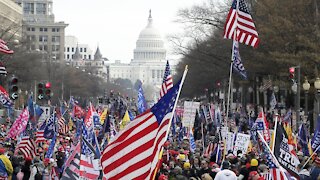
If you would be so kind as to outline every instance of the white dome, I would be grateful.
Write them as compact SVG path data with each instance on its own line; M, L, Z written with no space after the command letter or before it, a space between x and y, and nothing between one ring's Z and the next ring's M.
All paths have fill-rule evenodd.
M133 57L134 62L138 62L155 61L164 60L166 57L166 50L164 46L164 42L160 33L157 29L153 27L153 20L151 14L151 10L150 10L148 19L148 23L146 27L140 32L138 40L136 42L136 47L134 50L134 59Z
M153 40L158 39L162 39L160 32L155 28L153 26L153 20L151 15L151 11L150 10L148 21L148 23L145 29L144 29L140 32L138 40L139 39L151 39Z

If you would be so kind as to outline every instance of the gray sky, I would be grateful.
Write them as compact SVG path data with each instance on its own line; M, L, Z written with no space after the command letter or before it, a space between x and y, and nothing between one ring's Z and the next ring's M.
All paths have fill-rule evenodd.
M98 44L103 55L103 56L113 61L116 60L120 60L123 62L129 62L133 57L133 51L137 39L141 30L144 29L147 24L147 20L150 8L152 10L152 14L154 25L161 32L164 39L167 34L180 32L184 29L180 25L173 22L176 16L177 10L186 7L190 7L195 4L202 2L202 0L111 0L92 0L88 1L80 0L53 0L53 11L56 21L64 21L69 25L66 29L66 35L72 35L76 36L81 44L89 44L90 48L95 51ZM168 49L168 58L170 58L170 49ZM167 42L167 47L169 47Z

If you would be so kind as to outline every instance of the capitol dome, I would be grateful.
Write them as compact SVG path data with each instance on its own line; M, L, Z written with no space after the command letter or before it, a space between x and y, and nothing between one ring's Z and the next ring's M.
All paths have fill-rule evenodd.
M164 42L160 33L153 25L153 20L151 14L151 9L149 12L148 23L146 27L140 32L138 39L136 42L136 47L134 50L134 57L133 59L135 62L140 61L138 62L143 61L149 60L147 61L158 60L164 60L166 57L166 50L164 46Z

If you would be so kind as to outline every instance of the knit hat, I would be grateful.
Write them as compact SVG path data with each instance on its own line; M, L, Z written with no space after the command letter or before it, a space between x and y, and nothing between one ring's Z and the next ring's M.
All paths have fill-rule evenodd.
M189 162L185 162L183 165L184 169L189 169L191 165L190 164Z
M256 159L252 159L250 163L250 166L258 166L258 160Z

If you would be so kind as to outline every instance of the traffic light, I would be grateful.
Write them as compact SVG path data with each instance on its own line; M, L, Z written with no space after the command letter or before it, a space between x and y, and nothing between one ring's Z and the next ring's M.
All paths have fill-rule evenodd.
M294 67L290 67L289 70L289 77L291 81L295 82L295 68Z
M45 96L47 100L48 98L48 101L51 97L51 83L49 82L48 81L45 85Z
M12 100L16 100L18 97L18 88L19 90L18 85L18 78L14 76L10 79L9 85L9 89L10 97Z
M45 85L44 87L44 83L40 82L41 83L38 83L37 87L38 99L41 100L45 98L44 89Z

